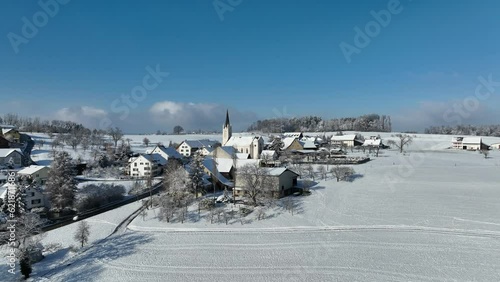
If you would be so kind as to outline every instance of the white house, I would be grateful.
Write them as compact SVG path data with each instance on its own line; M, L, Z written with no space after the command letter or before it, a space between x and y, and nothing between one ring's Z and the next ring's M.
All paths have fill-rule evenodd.
M26 207L29 211L33 208L37 208L44 207L47 203L45 196L42 189L38 187L30 187L25 189L25 193ZM7 193L10 191L10 193L15 193L15 190L20 188L18 186L7 183L0 187L1 192L0 197L2 199L4 199Z
M209 150L203 150L203 148L214 148L217 143L219 142L211 140L205 139L204 139L202 140L186 140L181 143L177 148L177 152L186 157L190 157L191 156L195 153L199 151L201 155L206 156L209 152Z
M363 142L359 136L355 134L351 134L351 135L332 136L331 140L333 145L341 146L343 145L349 147L353 147L358 146L363 144Z
M488 145L484 144L481 137L453 137L452 140L452 148L456 149L469 150L485 150L490 149Z
M129 170L130 176L134 177L139 178L149 177L150 175L155 176L159 171L158 160L161 155L157 154L144 154L146 155L141 155L137 157L131 158L129 160Z
M48 174L50 170L49 167L45 166L31 165L31 166L24 168L16 173L20 176L28 176L32 179L34 183L36 183L43 186L48 178Z
M500 149L500 143L495 143L493 144L492 144L489 146L493 149Z
M0 167L2 166L7 167L12 164L14 168L17 168L22 167L22 160L23 156L20 150L18 149L0 149Z

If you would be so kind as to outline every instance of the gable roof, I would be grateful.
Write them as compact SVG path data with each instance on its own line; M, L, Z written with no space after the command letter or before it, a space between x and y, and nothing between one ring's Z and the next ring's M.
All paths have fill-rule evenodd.
M266 171L269 175L274 176L279 176L283 174L284 172L289 171L298 176L300 175L297 173L287 168L283 167L277 167L273 168L266 168Z
M158 149L159 150L165 154L170 158L170 157L173 158L182 159L182 155L179 153L173 148L171 147L157 146L150 152L153 152Z
M201 139L203 140L186 140L182 142L185 143L192 148L213 147L211 146L213 146L219 142L211 140L205 139Z
M462 143L473 144L481 144L482 142L482 138L480 137L464 137L462 141Z
M35 173L45 168L49 169L47 168L49 167L45 166L31 165L31 166L21 169L23 170L18 171L18 174L23 175L30 175Z
M255 136L233 136L223 145L225 146L242 147L246 147L250 146L255 139L260 139L263 137Z
M306 149L317 149L317 145L313 142L315 141L307 140L305 141L300 141L300 144L301 142L303 148Z
M295 140L299 141L298 140L296 137L285 137L287 138L283 138L282 141L284 145L282 149L285 150L290 147Z
M331 140L334 141L354 141L356 139L356 135L355 134L351 134L349 135L333 136L332 136Z
M14 151L22 155L22 151L21 153L20 149L0 149L0 157L4 158L8 156Z

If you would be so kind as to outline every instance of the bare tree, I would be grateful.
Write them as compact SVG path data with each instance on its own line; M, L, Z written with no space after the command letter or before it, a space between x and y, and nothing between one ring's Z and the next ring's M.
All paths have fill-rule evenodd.
M150 142L150 141L146 136L143 140L143 144L147 147L149 146Z
M320 165L317 167L317 171L318 173L322 178L324 181L327 177L327 171L325 167L326 166Z
M46 142L42 139L41 139L37 141L38 149L41 150L45 143Z
M146 210L144 207L140 213L140 217L141 216L143 221L144 221L148 214L147 210Z
M306 172L308 177L314 181L315 179L315 174L314 167L310 164L306 166L305 169Z
M257 220L265 219L266 215L266 211L265 207L258 207L255 209L256 215Z
M340 180L345 180L351 176L354 175L355 172L353 168L349 167L336 165L330 169L332 174L336 179L338 183Z
M90 234L90 225L85 221L80 221L80 223L78 224L76 232L74 234L74 238L77 242L81 243L81 247L82 247L88 242Z
M268 199L273 197L273 183L272 179L267 172L266 169L261 167L257 164L247 164L239 169L236 177L241 186L244 190L245 195L247 195L252 201L254 206L257 206L261 200Z
M119 139L120 141L123 136L123 133L121 129L117 127L113 128L109 128L107 132L111 137L114 142L114 146L116 149Z
M413 141L413 137L407 134L396 134L393 136L398 138L398 140L389 140L387 144L392 145L398 148L401 154L403 151L405 146L409 146Z

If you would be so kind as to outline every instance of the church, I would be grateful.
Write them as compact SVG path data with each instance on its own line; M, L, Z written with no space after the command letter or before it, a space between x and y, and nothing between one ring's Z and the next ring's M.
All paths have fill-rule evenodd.
M259 159L263 149L264 145L264 139L259 136L232 136L232 127L230 123L228 110L226 113L226 119L223 125L223 129L222 146L230 146L236 149L240 153L248 154L250 159Z

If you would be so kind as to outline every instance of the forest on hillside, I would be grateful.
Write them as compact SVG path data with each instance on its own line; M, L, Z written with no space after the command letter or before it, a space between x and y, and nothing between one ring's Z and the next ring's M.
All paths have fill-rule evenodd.
M366 131L391 132L391 120L389 115L368 114L357 117L338 118L332 119L326 119L316 116L311 116L287 118L279 118L260 120L253 123L248 129L248 131L257 131L267 133L292 132L322 132L345 131Z
M425 129L425 134L434 134L455 135L461 135L484 136L491 136L500 137L500 125L456 125L454 126L433 126Z

